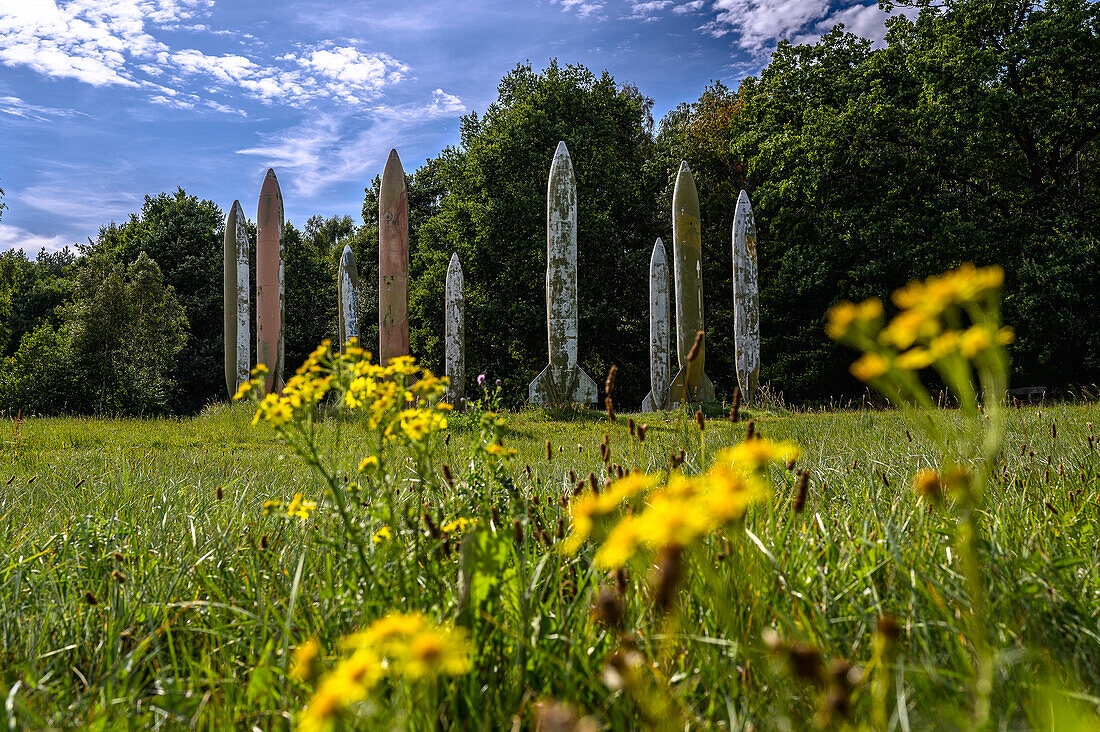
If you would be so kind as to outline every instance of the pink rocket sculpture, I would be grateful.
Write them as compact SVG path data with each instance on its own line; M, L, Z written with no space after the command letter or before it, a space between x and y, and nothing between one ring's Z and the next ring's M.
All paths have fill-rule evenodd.
M391 149L381 178L379 204L379 363L384 364L394 357L409 355L408 305L408 203L405 175L397 151Z
M284 300L283 228L283 201L278 181L273 169L269 169L261 188L257 212L256 293L257 307L257 362L266 365L269 371L266 377L265 386L268 392L283 386L285 317Z

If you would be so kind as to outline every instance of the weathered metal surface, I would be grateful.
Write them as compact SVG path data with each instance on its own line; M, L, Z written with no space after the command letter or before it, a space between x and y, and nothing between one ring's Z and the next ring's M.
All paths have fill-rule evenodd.
M569 154L564 142L559 142L550 169L547 192L547 260L546 291L549 364L529 386L529 400L534 403L555 405L571 402L586 404L595 403L598 393L595 382L577 366L578 352L577 257L577 198L574 174Z
M746 191L742 190L739 195L735 211L732 238L735 366L738 383L743 396L750 401L755 397L759 384L760 365L760 315L756 229L750 201Z
M658 238L653 248L650 264L649 276L650 338L649 350L650 356L650 378L651 390L642 402L642 412L649 412L666 409L668 393L671 375L669 277L669 272L666 252L662 240Z
M704 330L701 259L701 227L697 189L688 164L682 161L674 187L672 211L677 356L679 369L670 386L669 401L673 407L684 401L709 401L714 399L714 386L704 372L705 356L705 344L700 346L695 359L689 365L687 357L693 346L698 332Z
M379 359L382 364L395 357L409 354L408 311L408 203L405 176L397 151L391 149L381 178L379 206Z
M451 258L446 276L445 289L444 318L445 331L444 338L445 353L444 372L450 382L446 399L452 405L459 405L464 395L465 369L464 304L464 283L463 272L457 254L453 253Z
M338 275L339 318L339 342L342 348L350 338L359 338L359 326L358 303L357 295L359 284L356 262L352 251L349 245L345 245L340 259Z
M283 223L283 203L279 185L274 170L269 168L261 188L257 212L256 294L257 300L257 340L256 361L268 367L269 371L265 380L265 388L269 391L282 385L285 322L284 303Z
M249 243L246 219L239 201L235 200L227 216L223 241L223 256L224 371L227 389L230 395L234 394L240 384L250 378L250 292L249 269Z

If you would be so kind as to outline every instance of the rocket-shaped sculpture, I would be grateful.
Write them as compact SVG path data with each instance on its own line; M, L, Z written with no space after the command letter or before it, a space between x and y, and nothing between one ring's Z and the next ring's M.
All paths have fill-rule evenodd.
M256 288L257 292L257 341L256 360L269 368L265 381L265 387L268 392L282 387L284 364L284 337L285 329L283 233L284 208L279 184L273 169L268 169L259 197L257 216Z
M677 354L679 369L670 386L669 401L673 407L684 401L696 402L709 401L715 399L714 386L704 372L705 344L701 343L691 364L687 360L699 332L704 331L701 256L701 227L697 189L690 169L685 160L681 165L676 179L673 196L673 262L674 268Z
M578 367L577 234L577 196L572 164L565 143L559 142L550 169L547 193L547 259L546 292L549 364L529 386L529 400L534 403L556 405L574 402L585 404L595 403L598 395L596 383Z
M224 364L226 385L231 396L235 393L239 385L250 378L250 295L249 244L247 222L239 201L235 200L226 219L223 243L223 268Z
M455 406L459 405L464 395L465 363L464 332L464 283L463 272L457 254L453 253L446 276L445 289L444 317L445 333L445 350L444 373L449 379L449 385L445 401Z
M649 350L650 354L650 377L651 391L642 402L642 412L649 412L666 409L670 378L670 341L669 274L666 253L662 240L658 237L652 251L649 274L650 336Z
M750 401L754 398L759 385L760 359L760 320L758 267L755 223L748 194L741 190L736 205L732 237L735 366L738 383L743 396Z
M381 178L379 204L379 363L385 364L394 357L409 355L408 305L407 291L408 281L408 203L405 176L397 150L391 149Z
M342 349L350 338L359 338L359 324L357 292L359 284L356 263L353 253L349 245L345 245L340 258L338 274L339 322L339 342Z

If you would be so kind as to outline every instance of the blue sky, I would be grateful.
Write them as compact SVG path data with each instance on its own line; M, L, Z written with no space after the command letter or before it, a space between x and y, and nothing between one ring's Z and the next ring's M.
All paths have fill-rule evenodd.
M53 249L94 236L100 226L139 210L144 195L182 187L227 209L236 197L253 218L259 187L269 165L278 171L289 220L301 227L309 215L359 214L363 188L382 169L389 147L397 147L408 172L458 138L458 117L492 103L498 81L515 63L528 60L541 69L551 57L611 73L654 99L657 119L680 102L695 100L708 81L718 78L732 85L763 67L778 38L812 42L837 22L872 39L882 39L884 15L875 2L815 0L405 0L394 2L319 0L4 0L0 5L0 182L8 207L0 224L0 248Z

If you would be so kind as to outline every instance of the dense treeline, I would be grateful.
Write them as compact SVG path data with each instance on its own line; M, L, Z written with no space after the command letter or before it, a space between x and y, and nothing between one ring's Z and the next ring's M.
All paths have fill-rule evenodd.
M656 236L670 242L671 183L682 158L695 172L702 206L708 370L722 396L733 388L730 232L737 192L745 187L753 199L760 239L764 380L794 400L818 400L859 390L845 368L850 357L823 335L824 312L838 299L885 295L904 282L969 261L1001 264L1007 272L1005 318L1019 333L1013 352L1015 382L1060 387L1100 381L1100 171L1100 8L1087 0L993 2L989 0L912 1L920 16L894 18L882 48L836 28L814 45L780 43L766 69L732 89L716 82L654 124L651 101L608 75L553 62L541 72L520 64L500 82L496 103L461 120L460 141L409 174L411 351L437 371L442 363L442 291L449 256L458 251L467 277L467 376L485 372L503 380L508 401L518 403L547 358L544 299L546 177L555 145L565 139L573 159L579 195L580 364L599 381L611 363L619 366L618 394L622 408L635 408L648 388L646 266ZM0 408L42 411L191 412L221 395L221 209L181 191L151 197L124 225L109 225L75 253L43 254L33 261L15 251L0 256L0 347L7 358L0 379ZM287 226L287 363L294 366L321 339L336 333L335 264L345 243L360 261L362 332L367 343L377 342L377 178L365 192L361 226L348 217L310 218L303 229Z

